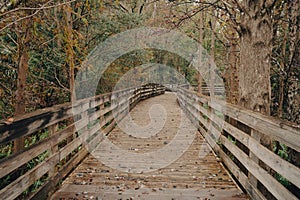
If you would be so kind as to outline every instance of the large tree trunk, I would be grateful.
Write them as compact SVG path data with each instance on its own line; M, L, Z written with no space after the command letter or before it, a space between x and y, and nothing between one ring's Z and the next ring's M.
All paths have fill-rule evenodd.
M227 53L228 66L227 66L225 71L223 75L224 83L225 81L226 97L226 101L233 104L237 104L238 100L238 95L239 97L238 90L239 92L238 85L238 76L237 72L238 60L239 57L238 52L238 46L232 37L232 41L230 41L230 42Z
M255 1L244 1L246 10L244 14L242 14L241 19L240 42L240 66L238 71L239 81L239 104L246 108L260 112L269 116L270 112L270 57L272 50L272 26L270 14L264 10L262 0L254 2Z
M300 124L300 104L299 106L300 96L299 90L300 82L299 80L300 72L299 68L300 64L300 9L299 2L293 1L295 2L293 2L289 4L290 22L290 43L289 48L290 56L289 54L290 67L288 71L288 110L287 108L288 114L288 118L289 120L294 122Z
M239 86L239 95L238 104L246 108L266 115L270 115L271 96L270 77L270 70L271 64L270 59L272 51L272 42L273 30L271 18L271 13L270 5L266 5L270 1L259 0L255 1L249 0L242 1L244 11L241 15L240 36L240 65L238 70ZM271 149L271 138L254 130L251 130L250 135L267 148ZM251 184L258 188L266 197L271 198L270 195L262 185L259 185L257 180L251 173L247 173ZM272 173L269 167L259 161L259 160L251 151L248 156L255 162L271 173ZM242 125L239 127L244 130L249 130L249 128Z
M285 92L284 90L286 82L286 77L283 72L285 71L286 65L286 52L287 38L288 34L287 23L283 23L282 26L282 28L284 32L283 38L281 51L282 53L282 58L280 64L279 82L278 97L278 103L277 116L282 119L283 113L284 100ZM286 3L283 8L283 13L285 13L285 20L287 20L287 14Z
M225 80L226 78L227 92L226 97L228 102L233 104L237 104L238 100L238 75L237 68L238 60L238 56L237 51L238 53L238 47L236 42L232 40L229 49L228 56L229 68L226 72L226 75Z
M289 58L290 64L290 68L288 72L288 103L287 112L288 120L296 123L300 125L300 83L299 79L300 75L300 36L300 7L299 2L295 1L289 4L290 24L290 47L289 45L290 54ZM298 152L293 149L289 149L289 158L294 165L300 167L300 152ZM297 188L293 186L296 192Z

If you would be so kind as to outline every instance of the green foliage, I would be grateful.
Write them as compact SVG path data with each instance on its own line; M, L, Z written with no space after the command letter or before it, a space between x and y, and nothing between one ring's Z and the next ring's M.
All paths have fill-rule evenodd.
M273 142L274 150L275 151L277 151L277 154L282 158L285 160L289 161L288 148L285 144L277 143ZM290 182L280 174L279 175L276 171L275 176L275 178L283 185L286 187L290 186Z
M17 64L16 60L17 46L13 41L16 40L16 33L15 35L13 31L6 31L4 34L0 34L0 78L1 76L0 83L0 119L8 117L13 115L14 111L14 105L13 107L14 99L14 92L16 88L17 68L16 64Z
M281 175L277 173L275 175L276 180L280 182L280 183L286 187L290 186L290 181L289 183L288 179L285 178Z
M282 158L286 160L288 160L288 156L289 158L288 153L288 147L284 144L278 144L280 145L280 149L278 151L278 155Z
M6 157L7 157L12 154L13 148L13 142L10 142L10 143L3 145L0 146L0 159L2 159Z
M30 136L25 139L25 148L27 148L31 146L39 141L40 141L48 137L49 136L49 132L48 130L44 130L39 133L36 133Z
M42 162L47 158L49 157L49 153L50 152L46 151L44 152L38 156L31 160L27 163L27 169L32 169L36 166Z
M227 135L229 136L227 137L229 141L230 141L234 144L236 144L236 142L237 142L235 138L234 139L231 135Z

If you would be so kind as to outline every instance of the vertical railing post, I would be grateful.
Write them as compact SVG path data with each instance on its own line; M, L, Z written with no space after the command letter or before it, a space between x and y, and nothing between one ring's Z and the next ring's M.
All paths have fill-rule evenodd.
M104 104L105 98L104 96L101 96L102 103L99 105L99 109L102 110L104 110L105 106ZM102 115L99 117L100 123L101 125L102 123L105 119L104 120L104 115ZM101 131L103 131L103 127L100 127Z
M251 137L256 140L260 143L261 135L259 132L253 129L251 129ZM257 188L257 180L249 171L248 173L248 177L250 182L253 186L253 187ZM259 165L259 160L257 156L255 156L251 150L250 148L249 150L249 156L251 160L252 160Z
M81 109L84 109L84 110L81 110L81 119L85 121L86 121L86 123L85 127L82 128L82 133L80 133L84 135L84 137L82 139L82 148L84 148L88 149L89 147L87 145L87 141L89 137L89 134L87 133L89 128L88 128L90 121L89 117L88 112L89 109L85 109L83 108L85 107L85 103L83 103L81 107ZM90 102L87 104L89 104L89 108L90 108Z
M57 123L55 124L54 124L50 126L49 127L49 137L50 137L56 134L59 128L58 123ZM57 152L58 152L58 145L53 143L52 142L51 147L49 154L49 157ZM52 177L56 171L56 163L53 163L53 165L51 169L49 171L49 177Z
M25 140L24 136L20 136L19 138L15 139L13 143L14 145L13 152L16 153L20 152L21 151L25 148Z

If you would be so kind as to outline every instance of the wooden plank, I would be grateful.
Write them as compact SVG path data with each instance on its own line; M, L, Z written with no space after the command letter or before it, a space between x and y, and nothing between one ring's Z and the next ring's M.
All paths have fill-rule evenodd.
M256 140L247 134L228 123L226 121L224 124L224 128L227 132L238 140L243 144L250 149L250 151L266 164L272 168L274 170L286 178L291 182L297 186L299 187L300 185L300 181L298 177L300 177L300 171L297 167L286 161L262 145Z
M30 134L43 129L47 127L57 123L65 119L69 118L73 116L71 106L70 104L66 104L68 105L55 106L52 108L46 109L38 112L39 114L26 116L20 120L16 121L12 124L0 127L0 130L2 127L0 138L0 144L3 144L22 136L26 136Z
M297 186L300 186L300 180L296 177L300 177L300 170L295 166L286 161L268 149L266 148L257 141L257 139L251 137L247 134L228 123L224 121L223 120L224 126L223 124L223 129L225 130L234 137L250 149L251 153L258 157L261 160L268 165L273 169ZM214 114L210 115L212 116L208 115L210 118L214 117L214 120L219 120L218 124L220 124L221 123L221 119L217 116ZM208 126L202 117L201 117L197 119L207 127Z
M256 187L257 186L252 185L245 174L239 168L232 160L231 158L227 156L223 150L217 145L216 145L214 149L219 155L224 163L230 171L237 179L247 192L247 193L251 198L252 199L256 199L256 200L260 199L262 200L266 200L266 199Z
M78 131L86 127L87 127L87 126L89 122L89 118L85 117L87 118L83 118L75 122L75 126L74 129L75 127L77 132Z
M234 105L218 100L214 100L215 104L209 103L209 106L214 109L219 110L221 105L223 105L221 109L222 113L232 118L241 122L258 131L276 139L290 147L291 147L300 152L300 128L296 126L287 126L288 123L273 117L263 115L259 113L248 110L238 106ZM197 95L196 93L180 88L182 94L193 94ZM207 98L208 102L211 100L207 97L201 96L203 98Z
M17 122L32 118L38 115L39 116L43 116L43 114L51 112L56 112L62 109L70 107L70 103L63 103L65 104L56 105L52 107L41 109L33 112L27 113L21 116L16 116L13 123L10 126L1 124L0 127L0 131L1 133L5 131L6 130L10 129L15 126L12 125L15 124ZM38 119L37 117L36 119ZM34 121L33 119L32 121Z
M253 162L253 160L249 159L249 157L241 150L225 137L222 135L220 138L223 145L241 162L253 176L255 176L277 199L299 199L296 197L282 185L273 177L266 171L260 167L257 163Z
M276 155L269 151L268 156L270 158L275 156L277 158L276 161L265 161L264 156L260 157L261 160L270 164L273 169L276 168L280 174L286 174L284 175L285 177L287 176L293 180L292 182L297 185L299 185L298 181L295 180L295 177L298 177L298 173L299 173L296 167L293 166L289 163L285 161ZM226 122L222 122L224 123L224 127L223 128L230 133L234 133L236 132L239 134L231 134L235 137L241 142L249 148L248 142L249 144L249 137L244 133L238 129L232 126ZM214 119L219 125L221 122L220 118L218 121L218 117L213 114L211 115L213 116L208 115L209 118L214 117ZM279 169L277 168L282 165L275 164L276 162L285 163L283 168ZM260 150L260 148L256 148L255 150L257 149L259 150L255 153L258 154L259 154ZM286 173L291 171L292 168L292 175L289 175ZM289 130L291 130L295 131L295 129L290 127L289 126ZM257 147L257 141L256 143L251 140L252 141L251 144L256 144ZM278 130L276 131L280 131L282 130ZM265 152L266 154L266 151L262 151ZM255 115L257 114L255 113L254 113ZM193 107L196 108L198 107ZM240 114L235 114L238 115ZM272 162L273 164L270 163Z
M244 108L237 108L237 106L234 106L227 104L222 108L222 113L236 120L237 120L258 131L275 139L300 152L300 131L296 129L290 127L289 129L284 129L281 125L283 122L277 119L262 115L263 114L256 113L252 111L243 109Z
M251 129L251 138L252 138L258 142L260 145L261 134L255 130ZM258 182L257 181L256 177L254 176L249 172L248 171L248 176L250 183L256 187L257 187ZM259 158L253 153L252 149L248 149L250 150L249 154L249 158L253 160L253 162L254 162L259 165Z
M72 112L73 116L80 114L84 112L90 108L90 102L88 101L83 101L85 102L77 103L77 104L72 106Z
M16 120L13 124L13 126L1 126L0 130L4 132L0 135L0 142L5 143L18 137L27 135L40 130L49 126L55 126L56 128L51 131L51 136L21 153L12 156L2 160L1 164L3 168L1 175L5 175L16 169L44 151L46 149L50 150L53 146L55 148L51 150L50 158L45 161L32 170L20 177L22 180L18 179L6 187L2 192L12 191L16 184L22 184L21 188L13 195L19 194L26 187L27 187L40 177L45 172L48 170L50 176L57 174L54 170L54 166L58 161L53 164L51 159L55 156L58 156L59 160L66 156L83 143L80 139L88 138L93 135L98 131L99 127L95 126L88 130L79 137L75 139L58 151L57 150L57 144L73 135L73 130L75 126L79 129L87 129L87 125L90 120L84 118L70 125L63 130L57 132L57 123L73 116L73 114L79 114L88 110L93 106L102 105L106 102L110 102L112 93L109 94L99 95L98 96L80 100L72 104L70 103L56 106L25 115L21 118ZM137 89L130 88L122 91L118 91L115 95L119 98L127 98L124 102L119 102L120 105L113 107L112 110L115 109L119 112L118 118L123 118L126 114L125 110L128 96ZM163 93L163 88L148 86L138 91L140 99L141 93L146 98ZM113 116L106 116L100 124L102 126L113 120ZM107 132L111 130L116 124L113 122L103 131ZM9 162L15 162L11 160L14 159L17 164L12 168L5 165ZM17 134L12 134L11 130L17 132ZM48 168L43 165L52 164ZM39 191L46 191L43 189L39 189ZM28 155L24 157L23 153Z
M86 131L86 132L82 134L78 137L76 138L71 142L65 146L61 149L59 150L60 154L60 161L66 157L67 155L73 151L82 144L85 144L87 138L89 138L89 137L92 132ZM103 120L105 121L100 122L100 127L102 127L114 118L112 115L110 115ZM109 132L111 129L112 128L109 128ZM88 119L84 120L87 121L87 120ZM112 126L107 126L110 127Z
M23 151L13 155L0 161L0 178L1 178L8 174L19 167L25 164L32 159L45 151L45 149L49 149L50 148L49 144L51 147L55 146L59 143L73 134L74 133L70 130L73 130L74 124L72 124L66 128L47 138L28 148Z
M256 164L257 169L256 169L255 173L259 173L263 169L258 166L258 159L260 159L269 166L280 174L284 176L294 184L299 187L300 183L298 177L300 177L300 171L298 168L276 155L268 149L261 145L256 135L250 136L238 129L234 127L226 122L223 122L224 124L223 128L230 134L250 149L250 155ZM206 126L208 125L204 119L198 116L194 109L201 112L205 113L211 120L216 120L220 124L222 123L222 119L218 118L214 113L209 115L203 108L193 105L193 101L195 100L194 94L193 97L189 91L187 96L185 96L184 91L180 90L179 98L182 98L187 104L187 111L191 113L194 117ZM243 123L248 124L244 121L250 121L252 126L257 127L252 124L258 123L258 119L263 121L264 125L259 126L265 128L258 128L258 129L266 131L269 123L269 119L265 119L261 116L256 116L256 113L251 113L249 118L247 115L248 114L245 110L230 107L230 111L226 112L226 114L231 113L230 117L234 116L233 118L237 120L243 119ZM289 126L285 126L285 134L291 131L290 135L295 133L295 129ZM290 192L285 189L284 193L275 194L281 197L285 195L295 198ZM276 186L284 189L270 174L267 180L271 179ZM278 134L283 129L280 127L275 127L272 121L271 126L272 127L271 132L276 128ZM253 191L254 186L256 181L252 181L254 185L253 185L247 180L247 184L243 184L245 187L251 185L252 185L252 189L247 192ZM220 106L213 105L212 103L209 103L209 106L215 109L221 110L220 109ZM208 140L210 144L214 143L214 139L210 138ZM221 136L223 141L225 140L228 141L224 136ZM268 189L272 187L270 184L266 186ZM271 191L273 194L273 190L277 190L273 188ZM250 167L246 165L247 169ZM283 138L283 135L279 136ZM256 176L253 176L255 180ZM289 144L293 142L288 142ZM259 177L262 179L264 177ZM253 166L253 163L250 164ZM251 182L251 176L250 179Z
M4 177L6 175L15 170L19 167L25 164L31 160L35 157L39 155L52 146L50 144L47 139L47 142L43 142L42 145L36 145L31 148L28 150L19 154L14 155L8 159L1 161L0 166L0 178Z
M57 132L59 127L58 128L58 124L55 124L49 127L49 137L53 137ZM51 147L49 153L49 155L50 157L57 152L58 152L58 145L56 144L53 143L55 142L49 142L51 143ZM56 169L54 165L50 171L49 169L49 175L50 177L54 174Z
M0 191L1 197L2 199L11 200L15 199L17 197L25 190L37 180L40 178L52 168L58 160L58 154L55 154L46 161L44 161L37 166L33 169L21 176L12 183Z
M57 188L58 183L65 177L85 158L88 153L86 149L82 148L84 149L81 150L76 154L57 172L34 194L33 195L30 199L35 200L48 199L48 198Z
M63 184L61 189L53 196L54 200L58 197L67 198L73 198L74 190L64 186L80 184L80 188L88 193L87 187L94 186L100 188L112 186L115 188L119 188L125 185L124 188L129 187L138 188L134 191L139 191L139 186L134 186L139 184L151 189L158 190L160 188L169 192L173 188L180 188L185 190L188 188L198 193L202 189L206 191L210 191L214 188L219 191L223 191L227 194L229 198L233 198L242 199L247 197L229 195L231 189L234 189L234 194L243 194L230 179L224 168L220 165L211 152L208 152L209 155L202 158L199 157L199 150L205 142L198 132L197 137L188 150L177 160L164 168L152 172L138 173L127 173L109 168L99 162L91 155L82 163L79 166ZM167 135L172 134L167 139L172 139L176 133L178 124L176 116L177 111L181 112L178 107L174 108L175 102L175 98L171 105L168 103L172 111L168 117L171 122L165 125L169 125L156 137L141 140L123 133L117 127L109 134L109 139L113 139L116 145L125 149L138 145L147 147L146 143L152 143L147 150L156 151L151 140L158 140L162 145L156 147L161 148L164 144L164 140L160 140L159 137L165 138ZM135 157L130 157L123 162L143 163L141 160L137 161ZM138 116L144 116L144 112L134 116L135 120L146 120ZM138 113L134 108L131 115ZM143 106L149 107L146 100ZM121 198L125 197L122 192L119 197ZM76 198L81 198L81 192ZM97 136L101 140L101 134ZM181 198L175 194L175 198ZM160 99L158 103L163 103ZM97 192L94 196L96 198ZM182 197L186 197L184 194ZM213 199L212 195L210 198ZM185 127L189 128L190 126Z
M59 150L59 159L60 161L64 159L69 154L73 151L80 146L80 145L85 143L85 140L88 135L89 132L86 132L84 133L78 137L73 140L62 148L60 149Z

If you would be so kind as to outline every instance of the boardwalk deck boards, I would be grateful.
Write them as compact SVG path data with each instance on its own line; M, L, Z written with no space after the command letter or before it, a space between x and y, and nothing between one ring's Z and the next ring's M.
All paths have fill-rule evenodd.
M167 163L161 168L157 169L154 167L159 167L160 163L150 163L149 166L153 166L153 170L147 168L150 161L145 158L137 160L136 154L142 155L150 152L154 152L163 148L175 140L182 120L187 120L176 102L176 96L170 92L162 95L142 101L131 111L130 115L125 118L120 122L120 126L113 129L107 138L115 145L120 148L115 151L127 150L129 156L125 156L119 160L113 160L109 163L111 166L107 166L98 159L101 154L103 159L105 159L105 155L109 156L101 143L70 175L63 183L60 188L52 197L52 199L247 199L247 197L237 186L219 160L213 153L201 134L197 131L194 132L194 139L187 149L172 163ZM120 127L127 124L130 116L135 123L143 127L143 131L151 133L155 127L151 126L146 126L152 122L157 124L157 120L161 120L162 114L165 121L159 132L156 133L147 138L139 138L131 135L128 131L124 132ZM134 167L130 168L125 166L134 166L140 167L145 164L145 171L134 172ZM124 170L117 169L112 166L121 161L120 165L125 165ZM193 130L191 122L187 122L191 126L184 126L188 133ZM162 153L166 158L174 152L167 151ZM204 156L199 156L201 151ZM152 118L148 117L151 112Z

